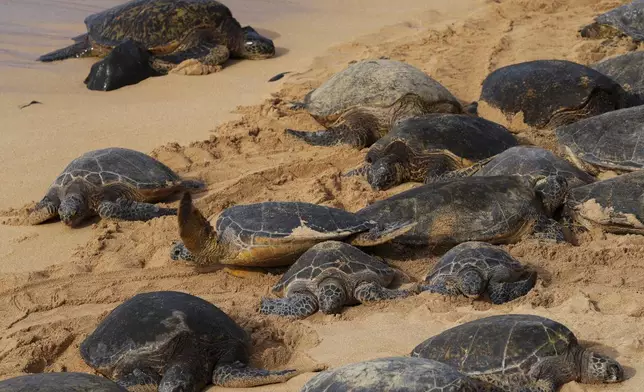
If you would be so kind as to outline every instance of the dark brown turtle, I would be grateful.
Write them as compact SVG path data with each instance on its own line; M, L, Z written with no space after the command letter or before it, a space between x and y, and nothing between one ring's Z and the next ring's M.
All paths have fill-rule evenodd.
M58 373L43 373L29 374L0 381L0 392L103 392L127 392L127 390L119 385L103 377L90 374L74 372L62 372Z

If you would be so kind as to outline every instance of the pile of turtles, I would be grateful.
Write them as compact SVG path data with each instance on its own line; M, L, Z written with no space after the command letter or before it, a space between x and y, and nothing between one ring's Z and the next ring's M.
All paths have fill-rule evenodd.
M74 228L96 215L104 219L144 221L167 215L177 216L179 239L171 245L170 259L198 265L225 265L241 277L247 268L288 268L268 296L257 303L257 313L291 318L340 313L344 307L377 301L397 301L426 292L506 303L527 295L537 283L538 273L498 246L526 239L567 243L580 230L598 228L607 232L644 234L644 181L643 106L644 77L638 51L588 66L562 60L537 60L501 67L483 80L480 100L511 119L519 114L527 127L552 131L558 147L553 151L520 141L510 129L479 116L476 102L465 105L429 75L407 64L385 59L355 62L292 105L294 110L306 109L325 129L312 132L288 129L285 134L320 148L342 144L368 149L364 164L344 174L363 177L373 188L383 190L414 181L417 185L353 212L311 203L276 201L230 206L209 219L193 204L193 193L206 191L206 183L182 177L151 156L124 148L108 148L84 153L65 168L27 218L34 225L57 218ZM36 374L0 381L0 391L118 391L147 385L162 391L201 391L209 384L232 387L247 387L282 382L300 373L294 369L270 371L249 366L250 339L245 331L215 305L187 293L160 291L138 294L116 307L79 346L82 359L104 377L75 373ZM482 318L453 327L419 344L408 356L381 358L327 370L310 379L301 391L448 391L554 392L566 382L615 383L625 380L624 369L616 360L583 347L570 329L554 320L533 315L509 314ZM225 6L212 0L136 0L86 18L88 33L75 39L74 45L41 57L42 61L106 53L123 45L144 45L152 65L167 68L194 59L206 66L220 64L231 55L248 58L266 57L275 48L250 27L241 28ZM430 247L443 255L422 280L402 289L396 277L400 272L369 250L376 246L396 243L401 247ZM601 15L579 33L589 39L628 35L637 41L644 37L644 1L638 0ZM162 208L154 203L182 193L178 208Z

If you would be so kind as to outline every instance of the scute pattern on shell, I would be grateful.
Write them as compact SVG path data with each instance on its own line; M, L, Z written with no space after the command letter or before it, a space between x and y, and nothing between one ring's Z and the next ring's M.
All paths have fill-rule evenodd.
M52 372L50 373L41 373L29 374L0 381L0 391L5 392L16 392L20 391L31 392L127 392L126 389L111 381L103 377L85 373L71 372Z

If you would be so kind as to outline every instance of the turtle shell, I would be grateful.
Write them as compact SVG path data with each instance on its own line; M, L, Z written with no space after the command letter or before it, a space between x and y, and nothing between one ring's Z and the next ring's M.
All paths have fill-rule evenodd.
M248 359L249 336L229 316L214 305L200 298L184 293L169 291L160 291L139 294L127 300L115 308L80 345L80 354L84 361L90 366L106 376L116 380L126 376L136 368L157 373L160 379L168 364L184 350L194 350L194 360L203 362L207 378L211 377L215 364L223 353L236 353L238 362L247 363ZM204 387L210 381L205 379L201 382Z
M325 241L314 246L305 252L289 269L272 289L275 294L284 295L291 291L296 291L303 287L314 291L320 281L328 277L337 277L344 282L348 293L353 293L357 284L361 282L377 282L384 287L389 286L395 275L395 270L385 263L349 244L337 241Z
M578 344L576 337L567 327L553 320L533 315L510 314L488 317L465 323L447 330L426 340L414 348L411 353L412 357L419 357L443 362L466 374L475 374L480 377L499 375L508 376L515 374L527 374L533 365L541 359L551 356L563 356Z
M439 277L455 276L465 267L473 267L479 270L483 274L485 279L489 279L494 270L501 268L510 271L518 277L525 271L524 267L515 259L504 250L498 247L483 242L475 241L469 241L456 246L443 255L431 272L425 279L426 282L431 282Z
M572 189L568 194L565 207L568 215L572 216L577 221L590 229L594 226L599 226L607 231L617 233L631 233L644 234L644 171L637 171Z
M631 37L636 41L644 41L644 0L635 0L630 3L616 8L598 16L594 21L598 24L611 26Z
M113 147L88 152L70 162L68 165L52 184L50 189L55 187L63 189L75 180L81 179L96 187L104 187L116 184L122 184L137 189L146 200L152 200L166 196L182 183L181 178L168 167L154 158L140 152L123 148Z
M73 372L63 372L59 373L41 373L24 375L0 381L0 392L86 392L90 391L95 392L127 392L126 389L111 381L103 377L90 374Z
M500 110L509 117L522 113L525 124L538 128L555 127L624 107L626 106L626 94L620 85L607 76L591 68L573 62L561 60L537 60L505 66L494 71L483 81L480 99L491 106Z
M429 104L447 103L454 107L456 112L461 112L461 106L458 100L441 84L420 70L408 64L392 60L364 60L351 65L347 68L333 76L305 97L305 104L308 111L315 119L323 125L328 125L334 122L338 117L352 108L357 107L388 108L405 95L413 93Z
M397 222L413 221L418 223L410 231L395 238L394 242L412 245L453 245L468 241L482 241L492 243L512 243L531 230L535 217L542 213L543 208L534 191L535 179L525 176L492 176L490 177L468 177L424 185L402 192L383 200L378 201L360 210L356 214L365 219L373 220L385 225Z
M617 82L621 84L622 88L631 96L631 100L628 106L636 106L644 103L644 70L641 65L644 63L644 52L640 51L635 51L618 56L606 59L591 66L594 69L608 76Z
M225 5L213 0L133 0L89 16L85 20L89 36L95 42L106 47L114 47L129 38L145 46L150 50L158 54L170 53L176 49L188 35L198 30L210 31L214 38L228 38L229 29L235 29L242 37L242 29L240 24L234 19L230 10Z
M586 163L599 168L623 171L632 171L642 169L644 165L644 143L639 142L644 139L644 130L642 126L644 119L644 106L638 106L607 113L580 121L576 123L557 128L556 133L557 140L572 160L579 160Z
M508 149L495 157L482 168L473 176L487 176L510 175L516 174L521 175L560 175L566 179L570 187L574 187L584 185L595 181L594 177L574 166L564 159L557 156L550 151L537 146L517 146Z
M350 392L376 391L399 392L474 392L481 391L473 380L451 367L436 361L432 361L419 358L401 357L385 357L361 362L353 363L320 373L308 381L303 387L301 392Z

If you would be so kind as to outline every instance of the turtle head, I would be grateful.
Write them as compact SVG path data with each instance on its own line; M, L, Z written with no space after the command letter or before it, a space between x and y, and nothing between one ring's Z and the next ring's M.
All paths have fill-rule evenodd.
M483 278L480 273L476 270L472 268L465 268L458 273L458 287L462 294L469 298L475 299L479 297L485 289L485 283Z
M194 261L194 257L192 254L185 246L181 241L173 241L172 246L170 253L171 260L182 261Z
M76 226L88 216L89 212L89 207L85 198L81 194L73 193L68 195L62 200L58 210L58 214L62 222L63 222L68 226L72 227Z
M347 299L347 295L343 284L336 278L326 278L320 283L317 294L320 310L326 314L333 314L340 313Z
M535 186L535 191L539 196L548 216L552 216L557 209L564 203L569 188L567 180L563 176L557 175L553 175L547 176L538 179Z
M406 178L405 173L404 165L397 159L395 155L389 155L377 160L372 164L367 173L367 179L372 188L376 190L386 190L404 182Z
M238 56L245 59L264 59L273 57L275 54L275 47L272 40L260 34L250 26L243 27L244 35L244 40L241 51Z
M584 383L592 384L607 383L613 383L622 382L624 379L624 372L622 367L618 362L611 358L589 350L585 350L582 357L581 380Z

